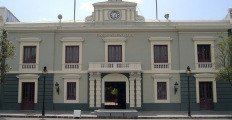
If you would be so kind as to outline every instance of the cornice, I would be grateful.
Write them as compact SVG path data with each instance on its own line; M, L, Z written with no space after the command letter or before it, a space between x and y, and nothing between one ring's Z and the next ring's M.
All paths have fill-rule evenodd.
M38 31L44 32L48 31L53 32L73 32L71 31L80 32L94 32L121 31L132 31L130 32L136 31L140 32L145 31L170 31L189 32L187 31L195 32L193 31L199 32L203 31L214 32L222 32L227 31L227 30L232 28L232 24L230 24L228 20L223 20L221 21L199 21L181 22L170 21L172 22L167 21L151 22L122 22L118 23L106 22L92 22L62 23L10 23L6 23L4 27L6 30L11 31L29 32Z

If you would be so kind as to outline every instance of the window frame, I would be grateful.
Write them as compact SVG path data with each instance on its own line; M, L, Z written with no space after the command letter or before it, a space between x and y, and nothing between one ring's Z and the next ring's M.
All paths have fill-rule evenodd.
M62 45L63 46L62 49L62 71L71 72L77 71L81 71L82 67L81 68L82 60L82 44L84 41L84 39L80 37L65 37L61 39ZM79 64L79 68L77 69L66 69L65 66L66 63L65 60L66 53L65 55L66 51L66 46L79 46L79 63L75 63L78 64Z
M37 38L33 38L30 37L26 38L20 38L19 43L20 41L20 51L19 55L20 53L19 67L19 71L26 72L37 72L38 70L39 58L40 50L39 52L40 48L40 45L41 39ZM34 63L25 63L23 62L24 56L24 46L36 46L36 62ZM22 69L22 65L24 64L35 64L36 67L33 69Z
M194 44L195 64L195 69L199 71L205 72L206 71L208 72L210 70L212 71L214 69L215 65L214 66L215 60L215 53L214 49L216 37L210 36L194 36L193 39ZM212 68L203 69L198 67L198 65L199 63L203 63L205 62L198 62L198 53L197 46L199 45L203 45L201 44L210 45L211 60L212 61L208 63L212 63Z
M155 74L152 76L154 80L154 103L170 103L170 82L171 76L168 74ZM158 99L157 91L158 93L157 86L158 88L157 83L160 82L166 82L166 93L167 97L166 101L165 99Z
M79 103L79 99L80 87L79 83L81 76L76 74L67 74L63 76L64 84L63 93L64 91L64 103ZM67 83L69 82L75 82L76 84L76 99L72 100L70 100L66 97L68 97L67 94Z
M125 62L125 46L126 38L124 37L106 37L102 39L104 40L102 41L105 41L105 62L108 62L108 46L111 45L121 45L122 47L122 62Z
M150 49L151 53L151 70L159 72L167 72L167 70L171 70L172 66L171 57L171 41L174 40L170 37L150 37L148 40L150 41L150 45L151 45ZM167 45L168 51L167 49L168 55L168 60L169 68L159 69L154 68L154 45Z

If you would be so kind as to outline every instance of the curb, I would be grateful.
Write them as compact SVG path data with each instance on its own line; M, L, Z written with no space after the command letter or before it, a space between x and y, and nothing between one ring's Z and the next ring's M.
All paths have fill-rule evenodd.
M190 117L186 116L166 116L168 117L162 116L163 117L159 116L138 116L137 120L138 119L224 119L222 118L227 119L232 119L232 115L226 115L224 116L194 116ZM0 119L2 117L8 117L13 118L11 117L20 118L68 118L72 119L75 117L68 115L49 115L45 116L37 115L0 115ZM101 119L95 115L82 115L81 118L86 119ZM108 118L111 119L113 118Z

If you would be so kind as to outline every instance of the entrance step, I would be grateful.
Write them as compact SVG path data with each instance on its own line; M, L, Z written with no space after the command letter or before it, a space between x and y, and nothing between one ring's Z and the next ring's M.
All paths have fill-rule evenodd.
M100 110L95 110L95 112L98 118L122 118L131 119L138 118L138 111L134 109L98 109Z

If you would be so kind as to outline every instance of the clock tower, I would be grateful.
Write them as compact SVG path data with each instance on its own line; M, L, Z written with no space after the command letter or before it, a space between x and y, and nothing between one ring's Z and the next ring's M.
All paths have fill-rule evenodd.
M95 3L93 4L94 10L93 14L90 16L86 17L86 22L132 22L139 21L143 22L145 18L137 14L136 8L137 4L133 2L127 2L120 0L109 0L105 2L101 2Z

